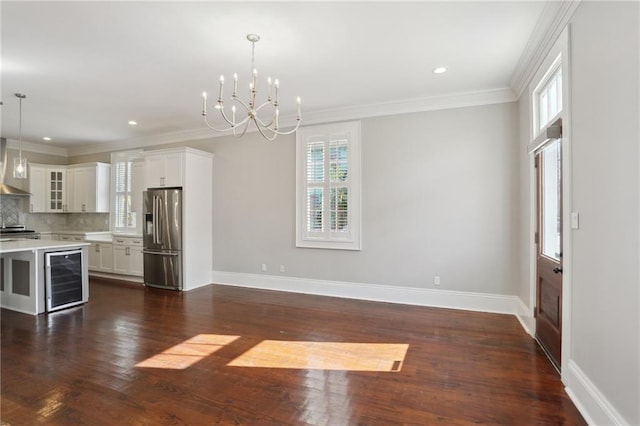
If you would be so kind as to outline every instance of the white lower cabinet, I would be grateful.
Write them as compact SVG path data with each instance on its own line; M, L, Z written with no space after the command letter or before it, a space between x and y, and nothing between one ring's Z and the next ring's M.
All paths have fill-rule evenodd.
M130 249L131 265L130 274L136 276L142 277L144 275L143 260L143 250L142 246L138 247L139 246L131 246Z
M142 238L117 237L113 237L113 272L117 274L121 274L137 276L143 276Z
M113 245L110 243L99 243L95 242L90 245L89 254L88 269L91 271L113 273Z

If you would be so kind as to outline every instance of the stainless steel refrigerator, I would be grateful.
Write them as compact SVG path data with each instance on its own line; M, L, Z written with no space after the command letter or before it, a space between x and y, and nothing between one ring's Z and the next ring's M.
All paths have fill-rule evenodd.
M182 188L163 188L161 189L148 189L144 194L143 252L144 268L144 282L146 286L177 290L182 290L183 286L182 259Z

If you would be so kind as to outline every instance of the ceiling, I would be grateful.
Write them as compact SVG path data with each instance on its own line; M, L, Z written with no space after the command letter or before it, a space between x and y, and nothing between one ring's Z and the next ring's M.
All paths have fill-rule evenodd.
M263 94L267 75L280 79L281 116L285 120L295 114L295 96L302 97L303 123L328 111L392 103L413 102L420 99L506 89L546 4L540 1L402 2L119 2L32 2L2 1L1 6L1 50L2 136L18 140L18 100L13 94L20 91L28 96L23 102L23 141L68 148L89 147L95 151L114 142L135 146L138 141L203 130L201 93L206 89L214 100L220 74L226 76L225 94L230 94L233 72L239 73L240 89L248 87L251 51L246 35L255 32L261 36L255 51L259 96ZM431 72L438 66L448 67L448 73L437 75ZM135 127L127 124L130 119L139 122ZM43 136L52 137L52 141L43 143Z

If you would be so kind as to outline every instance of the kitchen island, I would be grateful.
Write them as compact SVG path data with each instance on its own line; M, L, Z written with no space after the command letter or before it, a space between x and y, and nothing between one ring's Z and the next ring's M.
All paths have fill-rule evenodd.
M87 251L89 243L73 241L60 241L25 239L0 239L0 307L35 315L69 305L70 304L56 304L56 308L52 306L52 295L51 284L48 280L54 281L50 273L47 279L47 259L55 259L60 255L69 257L73 256L80 261L79 265L74 265L81 277L81 288L71 290L79 294L78 303L85 303L88 299L88 284Z

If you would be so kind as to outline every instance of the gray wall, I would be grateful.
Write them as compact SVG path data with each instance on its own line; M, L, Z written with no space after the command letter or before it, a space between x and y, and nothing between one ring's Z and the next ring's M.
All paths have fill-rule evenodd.
M628 424L640 424L639 402L640 398L640 225L639 96L639 3L582 2L570 22L571 100L571 157L572 211L580 213L580 229L572 231L572 268L571 329L565 331L570 338L571 360L625 419ZM516 294L526 303L534 303L529 300L531 251L529 246L530 196L530 170L526 146L530 138L530 100L527 92L519 99L520 121L521 212L520 247L522 254ZM571 373L562 375L572 380Z
M630 424L640 424L640 225L639 96L640 61L639 2L616 3L582 2L572 21L572 45L573 207L580 215L580 229L573 233L573 302L572 337L573 359Z
M362 234L363 248L360 252L295 248L295 140L293 136L280 138L276 143L266 142L253 135L241 139L221 138L189 145L199 149L208 144L215 153L214 188L214 268L221 271L260 273L260 264L267 263L267 274L278 274L279 265L285 265L287 276L376 284L432 288L434 275L441 275L441 289L512 295L518 267L517 231L519 214L518 183L518 104L512 103L373 118L362 121L362 212Z

